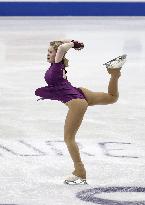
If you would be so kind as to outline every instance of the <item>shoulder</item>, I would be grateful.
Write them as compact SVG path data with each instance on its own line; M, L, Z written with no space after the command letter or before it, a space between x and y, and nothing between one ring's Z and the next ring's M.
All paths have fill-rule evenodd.
M52 63L51 66L53 68L60 69L64 69L65 67L64 63L61 61L57 63Z
M64 64L64 60L63 58L60 62L56 63L56 64L60 63Z
M64 60L59 61L61 62L56 63L56 62L52 64L55 65L64 65Z

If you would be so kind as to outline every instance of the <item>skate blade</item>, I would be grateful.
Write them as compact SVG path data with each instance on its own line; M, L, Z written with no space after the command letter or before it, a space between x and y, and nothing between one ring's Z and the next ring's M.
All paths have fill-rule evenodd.
M122 59L120 60L126 59L127 55L128 54L124 54L122 55L117 57L103 64L103 65L107 65L114 61L116 61L118 59Z
M64 184L75 185L84 185L88 184L86 180L78 180L72 181L66 180L65 179Z

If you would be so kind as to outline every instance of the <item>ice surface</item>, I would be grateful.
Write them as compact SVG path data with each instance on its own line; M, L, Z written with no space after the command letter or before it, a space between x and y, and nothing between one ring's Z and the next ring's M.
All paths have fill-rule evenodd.
M139 17L24 17L1 17L0 20L0 204L35 205L68 205L85 204L90 205L99 202L92 197L99 197L106 204L126 204L130 202L133 204L145 204L145 38L145 17ZM89 107L85 114L84 119L76 136L76 140L80 148L81 156L87 171L87 177L89 185L71 186L63 184L63 180L73 171L73 164L63 140L63 133L64 123L68 108L60 102L48 100L44 101L37 101L35 94L35 89L45 85L44 74L49 65L46 60L49 41L59 39L73 39L83 41L85 46L84 50L80 51L71 50L66 54L70 65L67 69L68 80L76 87L85 87L93 91L100 91L107 92L109 76L105 68L102 64L111 59L125 53L128 55L126 63L122 69L122 75L119 81L119 89L120 97L117 103L104 106L101 105ZM106 193L101 191L97 195L95 188L100 189L104 187L125 187L121 192L119 188ZM77 196L77 192L91 190L87 195L87 199L83 197L84 201Z

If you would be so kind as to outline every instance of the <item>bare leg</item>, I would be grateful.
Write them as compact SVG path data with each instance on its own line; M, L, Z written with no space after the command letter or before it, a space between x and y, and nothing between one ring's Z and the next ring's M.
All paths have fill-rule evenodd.
M108 94L110 94L114 96L119 97L118 86L118 80L121 75L120 70L120 69L115 70L109 69L108 68L108 72L112 75L111 76L108 87Z
M98 92L93 92L86 89L82 90L87 92L84 92L84 93L87 99L87 101L85 100L77 99L69 101L66 105L69 107L69 110L66 118L64 130L64 140L66 144L71 157L74 163L74 167L75 169L73 172L74 175L79 176L83 178L86 178L86 171L82 162L80 155L78 146L76 142L75 141L75 137L76 133L80 126L88 105L107 104L113 103L117 100L119 95L118 90L118 78L119 78L121 74L119 69L115 70L116 69L108 69L109 74L111 74L111 76L108 87L108 93Z
M75 136L82 122L83 118L84 115L87 109L88 105L87 101L82 99L74 99L70 101L69 100L68 106L69 104L69 109L68 113L66 117L64 129L64 140L66 144L71 157L73 161L75 170L73 172L74 175L79 176L83 178L86 178L86 171L84 167L83 163L81 159L78 146L76 142L75 141Z
M102 92L95 92L90 90L86 88L80 87L80 88L83 92L87 100L89 106L98 105L105 105L115 103L118 99L119 95L118 88L118 80L121 75L120 70L121 69L107 69L109 74L111 74L111 76L108 87L108 93Z
M75 138L74 140L67 142L66 144L71 157L74 163L74 167L75 169L72 173L77 176L79 176L85 179L86 177L86 171L84 167L84 165L81 159L79 149L77 143L75 142Z

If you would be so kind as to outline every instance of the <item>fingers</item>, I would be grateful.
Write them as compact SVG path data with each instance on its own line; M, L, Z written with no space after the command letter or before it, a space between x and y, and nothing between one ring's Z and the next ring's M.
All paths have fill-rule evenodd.
M77 41L80 45L81 43L81 47L80 48L76 48L76 50L80 50L84 48L84 43L79 41Z
M75 48L75 50L80 50L84 48L82 48Z

